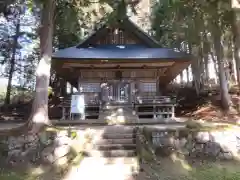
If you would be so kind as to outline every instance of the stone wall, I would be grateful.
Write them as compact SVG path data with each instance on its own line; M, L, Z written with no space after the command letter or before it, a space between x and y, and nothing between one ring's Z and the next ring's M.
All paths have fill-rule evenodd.
M71 129L65 128L67 129L48 129L38 134L30 134L18 136L2 136L0 140L0 151L1 159L6 161L7 163L19 165L19 163L31 162L35 162L40 161L49 164L54 164L59 166L65 164L66 166L68 161L75 157L85 149L90 141L91 137L91 132L87 130Z
M169 155L174 152L182 154L185 156L196 157L206 157L218 159L229 159L227 160L235 159L239 159L240 155L240 132L239 128L237 129L229 129L207 130L194 130L186 128L178 129L168 129L164 130L155 128L149 128L145 127L145 128L137 130L139 131L138 135L144 137L148 143L154 151L156 155ZM143 138L137 138L140 139L145 139Z

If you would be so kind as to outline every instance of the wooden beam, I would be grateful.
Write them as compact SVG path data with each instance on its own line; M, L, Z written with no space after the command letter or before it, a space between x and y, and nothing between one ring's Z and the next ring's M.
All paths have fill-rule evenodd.
M146 64L153 63L159 63L157 64L166 63L183 62L188 62L188 60L184 59L149 59L151 58L143 59L107 59L71 59L54 59L53 57L53 63L62 63L67 64L65 63L78 64L93 64L97 65L102 64L125 64L125 63L129 64L148 63Z
M92 64L87 64L77 63L79 64L73 63L64 63L62 64L62 68L82 68L80 69L88 68L86 69L93 68L117 68L115 69L124 68L158 68L171 66L175 63L173 62L161 62L154 63L148 62L139 62L137 63L102 63L96 64L98 63Z
M130 80L135 80L150 81L156 81L156 78L152 77L144 77L132 78L128 77L130 78L125 78L125 77L121 79L128 81L129 80L132 81ZM101 82L102 80L102 78L82 78L82 82ZM110 81L118 80L115 78L108 78L105 80Z
M114 72L117 71L122 71L120 70L127 71L154 71L152 70L157 71L163 72L161 71L165 71L164 72L169 68L167 67L147 67L143 68L135 67L113 68L110 67L106 68L97 67L95 68L89 68L85 67L87 68L62 68L65 69L73 69L73 71L78 72L76 71L81 72L92 72L94 71L99 72L114 71Z
M164 78L160 77L160 82L162 86L163 84L163 86L169 83L181 72L190 65L190 61L188 62L178 62L177 64L177 62L170 67L168 67L168 69L165 74L165 77Z

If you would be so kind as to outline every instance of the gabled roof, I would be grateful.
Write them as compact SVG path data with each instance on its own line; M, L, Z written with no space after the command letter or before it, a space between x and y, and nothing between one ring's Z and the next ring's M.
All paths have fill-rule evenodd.
M191 60L192 56L184 52L178 52L168 48L163 48L153 39L146 33L142 30L126 16L123 16L117 20L114 18L114 12L109 15L108 21L106 22L101 21L101 23L98 27L94 33L93 33L82 42L75 46L57 51L57 52L53 53L53 59L73 59L77 60L77 59L81 60L86 59L90 60L91 59L98 59L119 60L123 59L127 60L131 59L140 60L148 59L157 60L169 59L176 60ZM135 44L115 45L111 44L105 45L93 45L93 41L94 42L100 38L108 33L108 26L119 27L133 34L143 42L143 44Z
M144 42L148 47L157 48L161 47L159 43L142 30L133 22L126 16L120 17L117 21L118 26L132 33L138 38ZM96 29L97 30L93 33L82 42L76 46L77 48L86 47L92 42L102 36L106 34L107 34L107 27L110 25L112 25L117 22L115 21L106 21L106 22ZM108 16L112 16L114 15L113 13Z

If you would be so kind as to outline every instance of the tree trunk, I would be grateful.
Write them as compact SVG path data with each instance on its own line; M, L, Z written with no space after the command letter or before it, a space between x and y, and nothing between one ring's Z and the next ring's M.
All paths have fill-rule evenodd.
M190 75L189 70L190 72L190 68L189 65L186 69L187 83L187 85L189 85L190 79Z
M213 63L216 76L218 76L219 72L218 70L217 61L214 55L213 49L212 47L210 52L211 58ZM215 78L215 82L218 83L219 79L218 81L218 78Z
M214 45L216 53L217 60L219 71L219 81L220 85L221 101L222 106L225 110L229 110L230 104L231 102L228 90L228 86L226 78L226 75L224 67L224 62L223 58L224 58L223 52L223 48L221 42L221 35L219 31L220 28L216 25L215 30L212 34L213 34L214 38Z
M205 79L204 74L204 58L203 51L202 47L199 47L198 50L199 55L198 62L198 66L196 68L198 69L199 73L200 86L200 90L203 90L204 86L204 79L205 81L204 77Z
M235 57L235 43L233 39L233 35L232 37L232 42L231 40L232 45L231 50L232 48L232 64L233 68L232 66L233 73L233 77L236 85L237 83L238 85L237 73L237 69Z
M9 105L10 103L11 94L12 84L12 80L15 67L15 59L18 42L18 39L20 31L20 19L18 18L17 20L15 36L14 37L13 47L12 51L12 55L10 63L9 74L8 80L7 89L5 100L5 105Z
M196 60L192 61L191 67L192 69L192 74L194 85L196 90L196 94L199 95L200 93L200 75L198 65L198 59L194 59ZM190 43L189 45L189 49L190 53L196 56L197 58L198 52L199 49L196 46L194 49Z
M208 70L209 58L208 56L209 52L209 46L207 40L206 33L204 33L203 38L203 53L204 67L204 71L205 69L204 74L204 84L208 84L209 78L209 68Z
M229 81L232 82L230 83L235 85L237 83L236 74L235 68L236 68L235 64L234 53L233 46L234 48L233 44L232 39L233 41L232 36L228 43L228 46L226 52L226 56L228 64L229 77Z
M48 116L48 89L50 78L50 73L51 61L52 51L53 29L53 22L55 7L55 0L49 0L45 2L43 6L41 23L40 36L41 59L40 59L36 72L36 88L35 97L33 102L31 120L33 126L32 129L33 132L38 132L38 130L47 124L50 124Z
M240 88L240 14L239 10L235 10L235 13L233 14L232 31L233 35L234 51L234 56L236 68L236 71L237 81Z

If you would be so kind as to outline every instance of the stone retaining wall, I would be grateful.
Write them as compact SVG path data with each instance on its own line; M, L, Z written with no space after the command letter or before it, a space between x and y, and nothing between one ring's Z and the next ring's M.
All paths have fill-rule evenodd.
M59 130L53 129L55 130L48 130L41 133L32 135L32 134L17 136L10 136L0 137L0 154L1 158L13 164L18 164L22 162L34 162L39 161L48 163L52 164L61 165L67 164L70 159L76 156L86 148L91 136L91 132L87 130L77 130L63 129Z
M240 155L240 129L232 129L210 130L193 130L185 128L181 129L172 129L160 130L156 128L149 128L145 127L138 132L139 136L143 136L151 145L154 150L156 155L169 155L174 152L182 154L186 156L195 157L209 157L219 159L239 159ZM138 139L143 139L142 137Z

